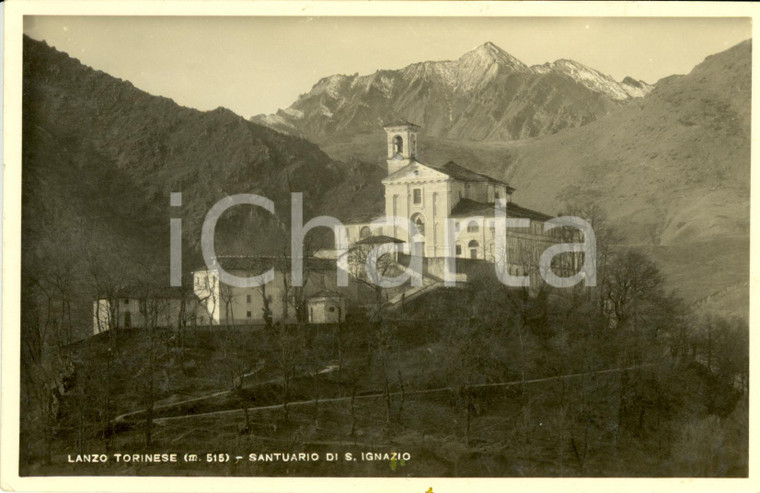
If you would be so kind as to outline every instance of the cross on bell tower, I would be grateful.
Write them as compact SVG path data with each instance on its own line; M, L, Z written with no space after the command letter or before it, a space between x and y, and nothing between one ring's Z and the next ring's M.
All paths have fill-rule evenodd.
M387 162L389 175L408 165L416 158L417 152L417 132L420 127L412 123L404 121L387 125L384 128L387 135Z

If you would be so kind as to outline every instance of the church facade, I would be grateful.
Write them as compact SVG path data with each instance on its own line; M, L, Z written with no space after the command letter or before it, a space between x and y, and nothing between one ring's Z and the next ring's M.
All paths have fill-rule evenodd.
M537 274L540 253L552 244L557 243L564 233L560 228L544 231L543 223L553 217L544 213L518 206L511 200L515 189L505 182L470 170L451 161L441 166L434 166L420 162L417 156L418 126L407 121L385 126L387 153L387 176L382 180L385 190L385 216L388 222L382 227L373 227L370 221L347 224L349 242L353 243L371 235L386 235L405 242L405 251L420 251L425 258L440 258L451 256L445 236L447 220L453 226L455 239L454 253L455 257L493 262L497 259L506 260L511 273L517 275ZM510 228L507 232L506 251L497 251L495 219L495 203L500 200L505 201L507 218L529 219L528 228ZM416 235L409 231L407 225L397 223L411 221L416 227Z

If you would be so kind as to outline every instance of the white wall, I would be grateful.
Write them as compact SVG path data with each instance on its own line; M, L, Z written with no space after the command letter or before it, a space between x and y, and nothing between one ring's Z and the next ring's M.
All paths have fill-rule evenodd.
M107 299L101 299L93 302L93 335L113 329L114 325L119 328L144 328L148 326L143 314L140 309L141 305L144 301L134 298L119 298L114 300L115 304L114 313L111 313L111 301ZM156 304L157 315L156 326L161 327L174 327L178 325L181 301L177 299L158 298L147 302Z
M443 252L444 238L444 223L449 211L448 188L446 181L428 182L406 181L408 182L386 184L386 214L390 217L396 216L406 218L410 220L420 214L424 222L424 230L425 256L432 257ZM386 234L411 243L412 239L407 231L407 226L394 225ZM421 189L421 203L414 204L414 189ZM394 209L394 199L396 204Z
M311 299L307 303L309 322L314 324L335 323L345 321L346 310L345 306L345 302L342 298L324 297Z
M98 300L93 302L93 335L110 330L111 326L110 319L110 304L108 300Z
M293 322L297 320L295 296L296 290L290 284L290 273L283 274L280 270L275 270L274 280L263 287L244 288L232 287L216 288L217 306L214 311L215 317L209 322L208 318L199 320L200 325L222 325L233 324L237 325L260 324L265 323L264 314L264 294L269 300L269 307L274 322L286 321ZM327 272L305 272L305 285L303 289L303 296L307 298L315 293L325 290L340 292L347 290L353 292L353 296L358 296L355 285L345 289L337 287L337 269ZM206 276L210 275L215 278L216 286L220 286L213 272L205 271L197 271L196 275L201 275L201 280L205 281ZM253 275L244 271L231 271L230 273L243 277ZM285 299L286 293L284 281L287 275L289 289L287 293L288 300ZM229 303L229 312L226 311ZM202 289L201 294L206 294Z

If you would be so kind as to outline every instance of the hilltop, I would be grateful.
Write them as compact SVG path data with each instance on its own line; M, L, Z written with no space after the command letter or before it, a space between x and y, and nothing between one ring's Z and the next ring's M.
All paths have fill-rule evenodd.
M652 91L581 127L565 129L553 135L510 142L479 142L441 138L423 128L419 141L421 161L435 165L453 160L476 171L504 179L518 189L514 196L521 204L553 214L562 213L566 202L599 203L622 234L624 244L648 247L661 262L673 288L680 289L688 300L695 301L726 289L733 293L727 305L715 304L715 308L746 317L748 300L746 288L749 257L750 104L751 92L751 40L709 57L686 75L669 77L659 81ZM321 146L335 159L357 159L371 164L371 173L378 173L385 160L382 134L357 133L340 141Z

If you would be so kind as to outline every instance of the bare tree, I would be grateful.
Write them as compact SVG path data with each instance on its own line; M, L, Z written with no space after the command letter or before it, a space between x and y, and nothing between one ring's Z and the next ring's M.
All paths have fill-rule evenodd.
M271 296L267 294L266 284L262 284L258 289L262 299L262 317L265 322L265 328L269 331L272 327L273 317L273 313L271 308L271 304L272 300Z
M230 286L219 281L219 297L221 302L224 307L224 332L223 354L226 361L230 361L230 351L235 344L233 334L235 325L234 306L234 302L236 298L236 294L232 286ZM234 374L234 370L230 372Z
M369 312L369 321L365 325L366 329L367 365L367 375L371 373L376 342L383 340L384 321L386 309L385 305L391 290L379 286L368 274L366 270L367 261L375 248L383 243L369 242L357 243L348 251L348 263L349 273L354 281L374 292L374 303ZM397 276L401 274L403 268L396 260L393 254L385 253L376 258L377 274L381 276Z
M167 345L167 332L163 331L160 322L165 316L169 308L167 301L159 296L156 287L152 285L142 286L142 292L140 298L140 312L147 338L147 345L141 367L135 376L135 381L143 401L145 417L144 428L145 447L152 447L153 440L152 435L155 404L161 394L161 386L157 374L161 374L165 388L168 383L168 378L165 366L165 360L169 353Z
M574 196L572 200L568 201L565 206L566 210L564 214L582 218L588 222L593 229L596 242L596 256L597 288L584 289L588 296L594 297L598 305L598 313L606 313L607 300L606 295L605 280L609 275L612 259L615 251L622 239L617 230L611 225L606 212L595 200L584 200ZM573 235L573 230L564 230L565 235ZM583 253L578 256L578 262L583 262ZM584 239L576 237L574 241L579 241Z
M105 332L107 336L107 348L105 354L95 362L90 362L99 365L106 365L101 370L103 382L98 388L102 397L100 401L102 424L100 434L105 443L106 450L110 450L112 442L112 415L114 411L113 394L113 374L116 366L121 357L121 345L119 336L121 317L121 299L127 295L128 279L127 274L128 270L122 259L116 259L104 252L95 250L87 252L88 280L93 297L96 301L95 317L99 332ZM103 310L107 311L103 318Z
M446 374L446 380L453 393L453 397L461 408L464 415L464 442L468 447L471 443L471 428L474 417L479 411L479 406L472 385L482 382L483 374L482 355L487 351L482 334L473 329L469 315L465 320L455 320L448 324L448 332L446 340L448 349L445 362Z
M274 328L275 345L277 353L277 362L281 373L283 384L283 392L282 397L283 413L285 420L289 419L289 403L291 398L292 386L292 381L296 374L296 365L303 360L304 343L303 334L299 327L289 327L285 324L277 323Z
M74 372L73 365L68 357L59 353L57 341L50 340L54 333L50 329L58 324L55 320L49 320L50 315L48 293L44 293L39 286L36 291L32 288L24 293L24 312L22 316L21 381L21 405L26 417L21 423L22 446L27 446L26 439L31 443L41 432L44 449L44 459L46 464L52 464L52 445L59 425L61 400L67 389L65 382ZM32 303L30 296L37 299Z
M382 248L383 243L367 242L363 243L361 242L354 245L348 252L348 261L349 273L353 279L357 281L361 284L372 289L375 294L375 305L376 316L380 316L383 306L390 291L378 285L368 274L366 270L367 261L373 255L372 251L377 248ZM376 258L376 271L379 276L399 276L402 272L403 268L396 260L392 253L384 253Z
M188 322L195 323L195 315L194 310L195 304L193 301L193 288L184 282L181 286L177 287L177 292L180 297L177 322L178 352L180 367L184 375L188 377L186 362L187 330Z
M236 293L232 287L226 284L219 282L219 298L224 307L225 312L224 317L226 327L235 326L234 304Z
M205 315L208 325L213 326L216 316L217 311L220 307L221 301L221 289L220 282L216 275L211 271L206 271L205 275L201 276L196 276L195 281L197 283L194 291L198 299L199 305L203 307L205 311Z
M614 325L621 329L631 328L635 330L640 324L640 319L648 313L643 309L645 305L662 296L661 289L663 278L655 263L648 258L644 253L636 250L626 250L616 256L610 270L610 274L605 280L606 295L612 311Z

